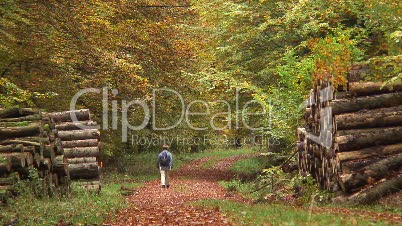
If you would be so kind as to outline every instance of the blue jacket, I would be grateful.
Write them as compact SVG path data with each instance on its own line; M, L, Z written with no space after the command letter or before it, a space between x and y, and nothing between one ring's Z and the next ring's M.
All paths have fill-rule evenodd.
M173 155L167 150L163 150L158 156L157 163L157 167L161 170L171 170L173 166ZM162 153L166 152L167 152L168 156L170 156L171 161L170 162L169 166L160 166L160 158L162 154Z

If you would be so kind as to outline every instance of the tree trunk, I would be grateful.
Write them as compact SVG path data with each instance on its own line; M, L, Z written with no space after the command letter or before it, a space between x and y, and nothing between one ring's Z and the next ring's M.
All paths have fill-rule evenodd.
M39 168L41 163L42 158L44 158L42 157L44 156L39 153L34 153L34 163L35 167Z
M35 114L37 115L32 115L16 118L0 118L0 122L16 122L31 121L35 121L42 120L42 116L39 114Z
M74 148L65 148L64 150L64 154L67 158L86 157L98 157L99 155L99 148L97 147L78 147Z
M60 155L56 156L54 161L53 162L53 172L57 172L59 175L64 176L68 175L68 165L67 160L64 155Z
M30 146L25 146L21 149L23 149L23 152L27 152L32 154L33 155L38 152L41 153L40 151L40 147Z
M99 139L100 137L100 132L97 130L74 130L70 131L58 131L58 137L63 141L81 140L90 139Z
M99 143L100 142L96 139L88 139L86 140L78 140L66 141L62 141L61 144L63 148L83 147L97 147Z
M19 111L19 115L21 116L25 116L39 114L41 113L40 110L29 108L20 108Z
M373 158L370 158L357 160L347 161L341 163L342 169L341 174L349 174L358 171L367 166L375 163L380 161L380 160L384 159L384 157L382 158L377 157Z
M17 127L4 128L0 128L0 139L12 138L19 137L33 136L37 136L42 133L43 130L42 129L40 126L40 124L35 124L33 125Z
M84 110L69 111L54 113L50 114L50 116L53 122L57 123L60 122L72 122L72 115L75 114L77 118L78 121L89 121L90 119L90 113L88 109L82 109Z
M45 145L43 148L43 155L45 158L49 158L53 161L56 155L55 151L55 147L52 145Z
M0 153L0 158L7 158L9 159L11 163L11 167L14 168L22 168L26 166L26 162L24 153L2 153L1 155Z
M364 96L377 94L395 92L395 91L400 92L402 91L402 83L399 83L391 85L383 86L384 83L380 82L352 82L350 83L349 84L349 90L352 95L357 96Z
M335 116L337 129L340 130L368 128L382 127L391 126L397 126L402 125L402 106L397 107L376 109L372 110L368 110L354 113L343 114Z
M73 164L88 163L96 163L97 161L96 157L82 157L80 158L68 158L67 161L69 164Z
M45 159L41 159L39 170L43 171L47 171L51 169L51 160L48 158L43 158Z
M402 152L402 143L398 143L400 144L382 146L376 147L367 148L359 150L347 152L344 152L338 153L339 160L342 161L357 160L361 159L377 157L381 157L390 155L400 153Z
M370 147L378 145L385 145L398 143L402 143L402 127L393 127L389 128L378 128L354 130L337 131L340 136L336 137L336 141L339 147L339 151L342 152Z
M29 124L33 124L32 123L31 121L24 121L22 122L0 122L0 127L13 127L28 126Z
M70 164L68 165L70 176L73 179L89 179L98 177L100 173L99 171L99 167L97 163L84 163L82 164Z
M28 152L24 152L25 158L26 167L27 166L33 166L34 164L34 158L32 154Z
M92 121L84 121L82 122L66 122L61 124L55 125L55 129L56 129L59 131L78 130L82 130L80 129L91 126L92 127L97 126L97 123Z
M18 107L14 107L12 108L4 109L0 110L0 118L2 118L17 117L19 114L19 109Z
M371 165L369 165L358 171L354 173L342 175L340 176L339 181L343 191L348 192L367 184L372 181L383 177L388 174L391 170L396 169L402 166L401 164L402 160L402 153L385 159L384 159Z
M398 175L398 176L377 184L373 187L368 188L347 198L345 199L347 200L342 200L343 202L347 202L351 204L357 204L362 205L371 204L380 199L386 196L399 191L402 190L402 175Z
M388 93L390 94L385 94L365 97L361 97L352 99L341 99L332 101L330 105L332 108L332 114L335 115L339 114L359 111L365 109L387 108L401 105L402 101L402 93Z
M7 158L0 157L0 175L2 175L9 172L11 169L11 163L9 159Z
M23 147L22 145L18 145L12 144L14 145L10 145L0 146L0 153L8 153L19 152L23 152Z
M50 144L50 141L48 137L22 137L18 138L14 138L1 141L0 140L0 145L15 144L20 144L28 146L40 146L40 143L46 144Z

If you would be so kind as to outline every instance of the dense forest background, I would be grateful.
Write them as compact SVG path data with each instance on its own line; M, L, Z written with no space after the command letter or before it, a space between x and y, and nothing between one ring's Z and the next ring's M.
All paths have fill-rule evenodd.
M114 99L121 108L121 100L143 99L151 106L153 88L171 88L183 95L187 104L193 100L225 100L234 106L237 91L242 102L253 100L263 103L272 113L269 118L249 117L250 124L261 125L268 129L250 131L241 126L236 129L234 118L224 114L215 122L226 129L219 131L209 130L201 131L192 130L184 124L166 132L152 130L152 124L142 131L132 131L132 136L146 136L219 137L224 136L236 140L242 140L251 135L264 135L277 141L277 149L288 151L295 140L295 131L303 110L300 106L308 95L314 79L330 76L337 86L346 82L348 72L356 62L367 62L375 72L376 67L389 68L389 74L373 74L367 78L392 82L402 78L401 60L402 46L402 3L398 1L357 0L331 1L327 0L297 1L230 1L226 0L208 1L103 1L99 0L85 1L31 1L5 0L0 3L0 108L16 105L42 108L49 112L67 110L74 94L83 88L99 88L108 87L109 112ZM102 131L103 155L117 155L126 150L143 151L149 148L121 142L121 129L110 128ZM182 108L173 95L166 93L159 96L164 101L158 101L158 125L170 125L176 121L175 114ZM98 122L102 120L102 95L86 94L80 98L77 107L89 108ZM182 151L196 151L210 146L173 143L173 148ZM133 107L129 114L132 125L141 123L144 116L141 109ZM228 108L224 103L211 103L211 112L221 112ZM205 126L206 116L195 116L193 120L194 125ZM242 114L233 107L229 110L234 114ZM260 107L252 105L254 112L260 111ZM203 105L195 105L195 109L203 110ZM113 94L111 89L117 89L119 93Z

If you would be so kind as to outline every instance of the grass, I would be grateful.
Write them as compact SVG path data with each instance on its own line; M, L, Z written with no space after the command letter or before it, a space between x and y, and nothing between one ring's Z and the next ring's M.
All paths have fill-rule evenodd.
M207 157L207 156L211 157L211 159L205 162L202 167L205 168L209 168L215 164L222 159L228 157L240 155L244 154L248 154L255 153L255 150L251 149L246 149L240 148L242 149L218 149L216 150L199 153L199 157Z
M100 225L109 214L111 214L120 209L125 208L130 205L120 191L121 185L119 184L108 184L103 186L101 194L97 194L80 190L77 191L69 197L40 198L36 198L29 194L23 194L11 202L8 207L0 207L1 212L0 217L0 222L2 225L13 220L18 219L18 225L54 225L61 221L73 223L75 225L94 225L92 224ZM130 184L131 187L137 187L141 184Z
M239 173L254 174L259 172L265 168L266 166L266 164L260 156L255 156L257 157L248 158L237 161L235 164L230 167L230 170Z
M358 216L347 216L335 215L331 213L310 214L309 211L284 205L285 204L257 204L251 205L229 201L215 200L202 200L194 203L194 205L210 208L219 208L224 213L228 215L228 216L235 225L392 225L387 222L374 222Z

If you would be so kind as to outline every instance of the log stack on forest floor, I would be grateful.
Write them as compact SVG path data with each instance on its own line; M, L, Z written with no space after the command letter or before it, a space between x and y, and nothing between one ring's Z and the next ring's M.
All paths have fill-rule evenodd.
M41 188L35 190L43 196L51 196L57 192L67 192L70 187L70 180L77 181L77 184L81 185L86 188L100 190L100 172L97 159L99 155L99 143L100 133L98 129L81 129L81 125L92 126L97 124L90 120L90 115L89 110L82 110L70 112L44 113L35 109L13 107L15 108L0 109L0 202L6 202L11 197L16 194L15 184L21 180L30 179L33 173L37 172L42 182ZM72 123L71 115L73 112L77 117L78 121Z
M402 147L402 84L391 85L384 87L382 82L349 82L343 92L335 92L330 81L318 81L311 92L309 103L305 113L306 127L298 129L299 139L303 147L299 153L299 165L300 173L304 175L310 174L314 177L321 188L333 191L341 190L346 194L354 194L347 200L359 203L370 203L381 197L401 189ZM324 138L330 139L330 146L326 145L314 138L325 133ZM323 110L331 107L331 114ZM324 92L325 88L329 88L330 92Z
M101 189L100 176L100 168L98 164L100 137L100 131L96 128L97 123L91 120L90 110L85 109L83 110L71 111L51 113L50 116L52 124L52 128L63 150L63 155L66 159L68 167L69 175L73 183L80 185L85 188L98 191ZM72 119L76 116L76 121Z
M15 108L4 109L0 110L0 191L1 201L6 202L7 198L16 193L14 186L20 179L29 179L33 169L37 169L40 178L42 178L43 184L41 191L37 191L44 195L53 195L55 191L59 186L58 180L67 180L67 173L61 171L55 170L56 160L54 153L56 152L56 146L50 128L50 118L46 115L35 109L13 107Z

